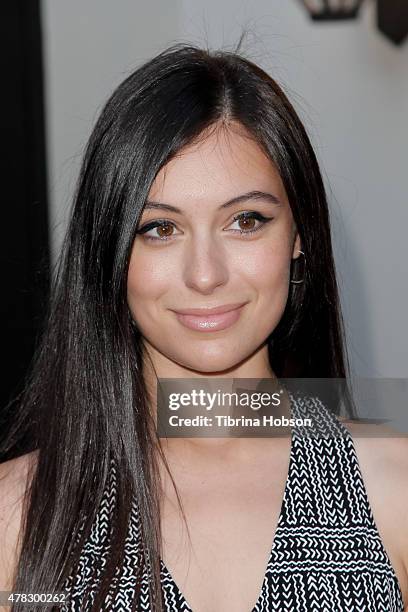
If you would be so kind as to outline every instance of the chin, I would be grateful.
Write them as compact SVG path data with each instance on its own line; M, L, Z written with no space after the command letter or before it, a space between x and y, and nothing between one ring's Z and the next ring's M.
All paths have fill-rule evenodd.
M200 374L213 374L218 373L222 374L229 370L234 369L238 364L236 359L226 359L225 355L219 355L215 356L201 356L194 360L190 359L182 360L178 360L178 363L182 366Z

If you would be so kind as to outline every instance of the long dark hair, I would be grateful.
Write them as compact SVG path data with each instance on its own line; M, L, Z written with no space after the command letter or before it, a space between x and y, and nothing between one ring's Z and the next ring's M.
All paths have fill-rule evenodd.
M111 521L112 548L92 611L100 609L116 568L121 562L132 499L136 500L140 518L143 552L141 565L150 568L151 609L160 609L160 559L159 481L156 457L157 441L149 410L148 396L142 374L142 338L132 325L126 291L129 258L138 223L149 189L160 168L185 146L199 137L206 128L233 120L243 125L276 165L285 187L307 262L303 284L291 285L287 306L279 324L268 339L270 364L277 377L345 378L348 369L332 249L327 199L317 161L304 127L282 89L266 72L239 54L225 51L213 52L180 43L169 48L133 72L115 91L101 112L86 149L69 224L53 286L46 328L3 451L10 452L28 432L34 449L38 449L38 463L26 501L22 547L13 590L24 592L55 592L78 562L81 544L88 535L109 476L111 461L116 465L118 493ZM12 610L24 611L19 603Z

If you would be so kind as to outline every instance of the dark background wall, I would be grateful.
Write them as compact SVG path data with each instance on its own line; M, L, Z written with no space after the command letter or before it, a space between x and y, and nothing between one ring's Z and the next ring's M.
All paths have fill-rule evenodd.
M24 378L30 363L42 324L48 295L50 269L49 256L45 142L44 125L42 49L39 1L13 0L2 4L1 19L2 94L0 98L2 125L2 199L0 254L2 277L1 318L2 324L2 357L0 387L0 425L3 433L12 415L13 407L12 399L21 391Z

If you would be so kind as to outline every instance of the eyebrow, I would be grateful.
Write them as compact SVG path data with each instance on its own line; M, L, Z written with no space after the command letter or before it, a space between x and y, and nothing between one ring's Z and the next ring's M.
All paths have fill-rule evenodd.
M282 203L276 196L269 192L257 191L255 190L235 197L227 201L219 206L219 209L224 209L243 202L246 201L255 201L264 200L275 205L281 205ZM145 210L152 209L160 209L180 214L183 214L182 210L174 206L160 202L147 200L145 204Z

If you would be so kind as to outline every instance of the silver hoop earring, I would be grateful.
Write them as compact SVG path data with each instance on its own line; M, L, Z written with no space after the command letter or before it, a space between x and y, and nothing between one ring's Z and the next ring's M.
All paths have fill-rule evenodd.
M290 282L294 284L300 284L304 282L305 274L301 280L292 280L291 278ZM305 255L303 251L299 250L299 254L300 252L304 257L304 265L306 268L306 259Z

